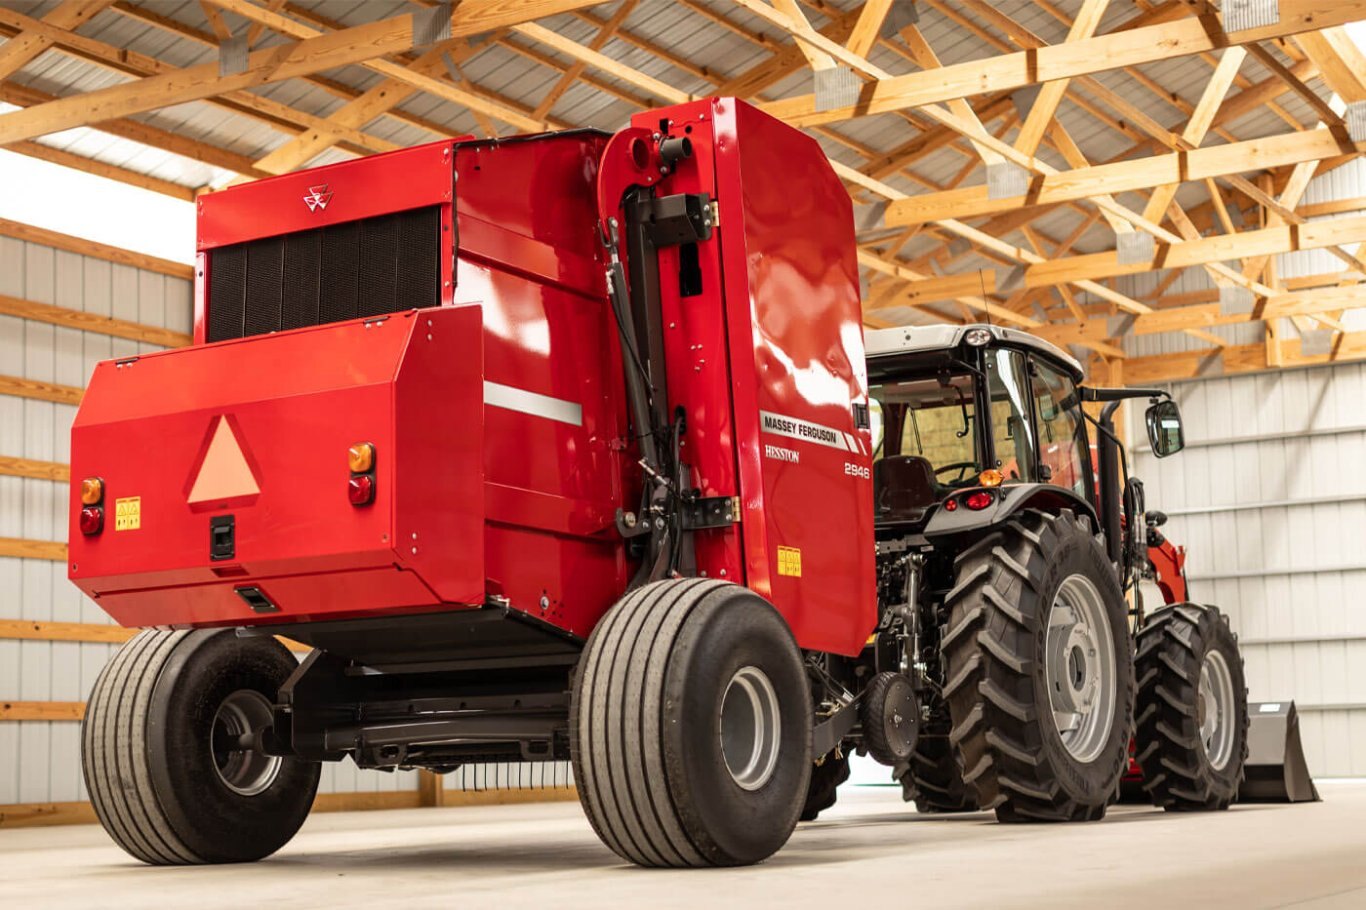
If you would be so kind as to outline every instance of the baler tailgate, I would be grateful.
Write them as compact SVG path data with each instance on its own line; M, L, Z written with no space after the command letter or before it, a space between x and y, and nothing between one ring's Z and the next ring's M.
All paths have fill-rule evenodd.
M73 478L101 477L107 518L102 532L86 537L78 528L79 490L73 492L70 571L73 580L127 626L182 623L191 600L195 623L261 621L263 612L294 621L305 615L475 602L482 599L482 374L479 306L415 311L98 364L73 429ZM373 445L372 501L355 505L349 495L348 448L359 442Z

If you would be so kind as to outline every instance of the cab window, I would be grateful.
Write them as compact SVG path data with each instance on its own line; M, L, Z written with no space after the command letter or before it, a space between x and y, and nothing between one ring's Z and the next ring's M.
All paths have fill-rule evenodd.
M1024 357L1016 351L997 349L989 353L986 361L991 414L992 436L994 451L994 467L1003 473L1006 482L1027 482L1036 480L1034 430L1030 415L1029 386Z
M1044 362L1035 359L1032 364L1032 387L1034 396L1041 481L1065 487L1088 499L1085 466L1087 455L1084 429L1079 411L1080 404L1074 383L1070 378Z

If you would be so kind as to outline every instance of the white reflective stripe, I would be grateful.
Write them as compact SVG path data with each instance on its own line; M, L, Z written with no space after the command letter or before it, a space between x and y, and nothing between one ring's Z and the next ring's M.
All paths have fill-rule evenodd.
M844 432L809 421L760 410L761 429L765 432L801 441L823 445L843 451L861 451Z
M484 404L544 418L576 426L582 426L582 406L577 403L485 380L484 385Z

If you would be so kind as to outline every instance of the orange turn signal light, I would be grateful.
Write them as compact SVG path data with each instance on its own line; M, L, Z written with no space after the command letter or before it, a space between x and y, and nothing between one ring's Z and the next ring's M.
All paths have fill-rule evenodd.
M1001 471L994 469L986 469L979 474L978 481L981 486L988 487L993 487L1000 486L1004 480L1004 476Z
M374 467L374 456L375 452L373 444L366 442L350 445L348 452L348 462L350 471L357 474L369 472Z
M81 482L81 501L83 505L95 505L102 501L104 491L102 478L97 477L86 477Z

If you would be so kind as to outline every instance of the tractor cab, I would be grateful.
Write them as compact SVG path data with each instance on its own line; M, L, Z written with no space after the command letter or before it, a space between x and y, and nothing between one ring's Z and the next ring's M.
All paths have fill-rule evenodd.
M988 497L968 498L963 491L1040 483L1064 489L1095 511L1097 504L1086 422L1081 411L1081 365L1061 350L1027 333L987 326L932 326L867 332L871 422L873 432L875 517L879 526L922 524L937 507L974 509Z

